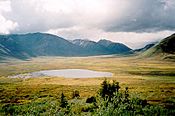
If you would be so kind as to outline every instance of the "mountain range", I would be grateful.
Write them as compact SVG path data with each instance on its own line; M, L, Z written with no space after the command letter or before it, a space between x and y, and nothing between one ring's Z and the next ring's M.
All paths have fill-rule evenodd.
M107 54L126 54L130 53L130 51L131 49L125 45L121 43L117 43L107 40L103 39L98 41L99 42L95 42L90 40L74 39L76 40L71 41L72 43L81 47L88 51L91 54L97 55L100 54L102 55Z
M121 43L116 43L108 40L102 39L97 42L96 42L89 40L79 39L71 40L67 40L61 37L55 35L44 33L30 33L26 34L18 34L0 35L0 59L6 58L9 57L21 59L27 59L31 57L44 56L89 56L100 55L121 54L133 54L138 53L142 55L140 56L149 57L156 56L162 54L165 56L166 53L166 58L171 56L171 58L174 57L175 51L175 34L172 35L166 38L159 42L149 44L142 48L133 50L127 46Z
M26 59L31 57L44 56L84 56L101 55L105 55L117 53L120 54L124 54L128 53L131 49L125 45L120 43L116 43L106 40L101 40L98 42L93 42L95 41L77 39L75 40L69 41L63 38L59 37L55 35L43 33L30 33L28 34L16 34L4 35L0 35L0 54L1 58L6 57L12 57L22 59Z

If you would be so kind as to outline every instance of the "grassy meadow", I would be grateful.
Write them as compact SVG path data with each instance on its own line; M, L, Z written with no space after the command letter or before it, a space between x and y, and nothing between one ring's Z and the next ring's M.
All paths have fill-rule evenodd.
M45 77L22 79L18 78L8 78L8 76L31 72L43 70L66 69L88 69L98 71L102 71L114 73L112 77L105 77L110 81L115 80L120 83L121 91L124 91L125 87L129 87L129 92L131 96L136 96L142 99L146 99L150 104L158 104L159 106L166 107L174 108L175 104L175 63L168 61L153 59L143 59L135 57L104 56L99 56L97 57L41 57L33 58L29 60L25 61L17 60L13 60L5 61L0 63L0 115L4 115L4 106L7 110L10 104L29 107L31 106L28 104L42 103L49 100L56 104L58 103L53 101L58 101L62 92L64 93L68 100L71 100L72 92L75 90L79 91L80 97L78 103L81 102L87 98L96 95L104 78L75 78L53 77ZM40 106L47 108L52 106L46 105L48 106ZM37 105L38 107L41 105Z

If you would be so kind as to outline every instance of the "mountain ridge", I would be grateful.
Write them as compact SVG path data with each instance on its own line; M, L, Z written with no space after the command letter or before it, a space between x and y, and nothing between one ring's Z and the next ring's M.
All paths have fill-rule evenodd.
M150 43L141 48L133 50L133 52L143 52L149 49L155 45L157 44L155 43Z
M68 41L60 37L54 35L42 33L28 33L30 34L26 34L18 35L20 34L6 35L1 35L0 38L0 44L4 46L11 51L9 55L10 56L20 58L22 59L25 58L39 56L45 56L49 55L54 56L54 55L69 56L78 55L76 54L81 53L81 49Z
M95 54L97 55L104 54L102 55L109 54L111 53L104 47L96 42L89 40L75 39L76 40L72 40L72 43L85 49L88 53L92 54L96 55Z
M155 57L163 59L175 59L175 34L173 34L163 39L158 43L154 45L154 46L149 49L145 51L140 55L143 57Z
M79 39L71 40L70 41L58 36L50 34L45 33L41 33L37 32L39 33L18 34L0 35L0 59L4 59L5 57L9 57L21 59L27 59L31 57L44 56L68 56L66 57L75 56L88 56L101 55L122 54L134 54L138 52L142 57L152 57L156 56L163 57L163 59L170 59L168 58L174 59L175 57L175 34L173 34L163 39L158 43L149 44L142 48L133 50L125 45L121 43L116 43L109 40L103 39L100 40L96 42L95 41Z
M37 32L38 33L18 34L0 35L0 57L12 57L22 59L26 59L31 57L44 56L86 56L101 55L105 55L114 54L114 52L112 52L107 48L97 42L92 41L88 40L77 40L69 41L61 37L54 35L45 33L41 33ZM79 45L78 41L85 42L81 45ZM119 54L123 54L125 52L121 51L120 50Z
M127 54L127 53L131 53L131 51L132 49L125 45L121 43L112 42L112 41L104 39L100 40L96 43L98 43L104 46L110 51L111 51L112 54L119 54L121 52Z

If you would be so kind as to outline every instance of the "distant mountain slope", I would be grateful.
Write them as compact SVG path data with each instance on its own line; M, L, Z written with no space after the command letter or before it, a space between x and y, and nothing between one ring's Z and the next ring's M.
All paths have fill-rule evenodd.
M9 50L4 47L4 46L0 44L0 60L7 56L8 56L9 52Z
M109 51L103 46L93 41L87 40L76 39L72 41L72 43L83 48L84 50L90 54L94 54L92 55L97 54L97 55L100 54L110 54L110 51Z
M130 53L131 49L125 45L121 43L118 43L112 42L108 40L103 39L103 40L98 41L97 43L104 46L108 49L109 52L110 50L110 53L117 54Z
M105 40L104 44L100 43L103 41L96 42L88 40L84 40L78 39L71 41L65 40L64 38L58 37L59 36L43 33L30 33L28 34L18 34L4 35L0 35L0 60L4 57L12 57L22 59L26 59L31 57L44 56L83 56L100 55L113 54L117 54L115 53L121 54L125 53L131 49L129 48L123 44L113 42Z
M151 56L158 56L163 58L164 59L171 58L175 58L174 55L175 57L175 34L172 35L164 39L154 46L149 49L143 53L142 52L142 56L150 57Z
M136 49L132 51L134 52L143 52L149 49L155 45L155 43L150 43L152 44L148 44L146 45L142 48Z
M99 40L97 43L99 43L99 44L104 46L107 47L111 44L115 43L114 42L104 39Z
M59 56L57 55L64 56L70 56L79 55L83 54L83 51L81 51L81 48L62 38L54 35L49 34L37 33L31 33L33 34L15 35L0 35L0 42L1 46L0 49L1 49L0 53L3 54L13 57L20 58L22 59L25 58L39 56Z
M4 46L1 44L0 45L0 54L3 55L8 55L10 51L11 50L9 50Z
M100 53L107 54L122 54L129 53L131 49L125 45L120 43L116 43L108 40L100 40L97 42L92 41L88 40L87 40L75 39L77 40L73 40L72 43L81 47L85 49L90 53L95 54L102 54Z

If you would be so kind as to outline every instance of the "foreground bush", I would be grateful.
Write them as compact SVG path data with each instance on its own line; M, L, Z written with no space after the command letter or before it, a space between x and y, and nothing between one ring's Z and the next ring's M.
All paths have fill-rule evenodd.
M120 87L118 82L113 81L113 83L110 83L106 80L105 79L101 86L101 88L99 92L99 97L97 104L98 108L95 110L93 115L102 116L133 116L138 115L149 116L153 115L154 116L166 116L175 115L175 110L171 110L163 109L163 108L159 106L155 106L148 104L146 100L144 100L137 98L133 98L129 96L129 94L128 87L126 87L124 92L120 92Z

